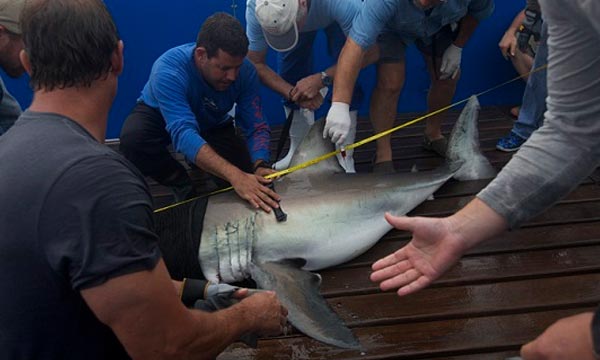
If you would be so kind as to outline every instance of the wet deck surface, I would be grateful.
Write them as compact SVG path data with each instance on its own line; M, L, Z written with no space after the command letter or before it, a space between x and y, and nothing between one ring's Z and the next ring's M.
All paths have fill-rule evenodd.
M502 359L517 355L521 344L533 339L557 319L594 308L600 301L600 170L596 172L565 199L543 214L533 219L520 229L507 233L474 249L432 286L415 294L400 298L393 293L382 293L368 279L372 262L406 244L410 235L393 229L368 252L348 263L320 272L323 277L322 292L332 307L353 331L364 348L363 352L340 349L315 341L295 331L291 335L261 340L257 349L251 349L242 344L233 344L219 359L446 359L461 360ZM418 170L427 170L439 165L443 160L421 149L423 125L416 124L393 134L394 161L397 171L409 171L416 163ZM452 180L435 193L435 199L421 204L408 215L441 216L451 214L466 204L488 181L457 182ZM513 121L505 108L487 107L482 110L479 127L482 150L498 170L510 159L511 155L494 150L497 139L507 133ZM357 149L355 155L357 172L370 172L374 148L372 143ZM157 207L171 203L171 198L167 189L151 183ZM362 121L359 126L358 139L372 135L368 122ZM445 130L449 131L458 112L450 112ZM399 117L398 123L415 118L416 113ZM280 131L274 129L273 149ZM205 178L196 174L195 178L200 185Z

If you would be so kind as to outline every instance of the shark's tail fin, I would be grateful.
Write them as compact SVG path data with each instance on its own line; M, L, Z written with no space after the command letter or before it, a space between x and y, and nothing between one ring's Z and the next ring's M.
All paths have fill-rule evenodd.
M480 106L476 96L472 96L463 110L451 133L446 156L449 167L455 172L454 178L461 180L472 180L490 178L495 176L496 172L487 159L481 152L479 144L479 138L477 124Z

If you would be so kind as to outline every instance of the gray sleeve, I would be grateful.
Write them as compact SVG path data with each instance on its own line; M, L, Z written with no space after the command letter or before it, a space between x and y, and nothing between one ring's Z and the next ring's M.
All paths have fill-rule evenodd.
M154 231L154 220L151 196L144 181L126 161L116 156L98 156L85 159L71 166L53 185L46 198L45 205L40 217L40 233L44 234L45 241L40 243L49 265L55 271L69 280L73 289L80 290L97 286L104 283L110 279L131 273L153 269L161 258L157 237Z
M534 133L492 183L477 195L483 201L506 219L511 227L515 227L546 209L567 194L600 165L600 79L600 47L589 45L600 43L600 33L593 24L595 19L600 18L600 5L595 12L581 12L582 0L552 0L552 6L547 6L548 0L541 0L542 10L549 26L549 56L547 109L544 125Z

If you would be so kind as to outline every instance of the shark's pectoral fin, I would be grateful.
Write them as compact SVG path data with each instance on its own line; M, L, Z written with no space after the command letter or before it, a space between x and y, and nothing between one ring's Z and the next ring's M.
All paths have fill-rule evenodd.
M358 341L350 330L330 307L323 297L319 294L319 287L321 280L320 276L301 269L305 261L296 259L276 262L269 262L251 265L251 274L257 285L261 288L275 291L283 305L288 309L288 320L299 330L307 335L325 343L344 348L356 349L360 347Z

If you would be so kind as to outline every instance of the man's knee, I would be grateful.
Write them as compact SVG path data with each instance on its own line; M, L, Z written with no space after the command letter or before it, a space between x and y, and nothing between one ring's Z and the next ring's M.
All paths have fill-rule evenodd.
M404 82L404 74L397 74L385 72L379 72L377 81L376 86L376 91L383 95L390 96L399 96L403 86Z

